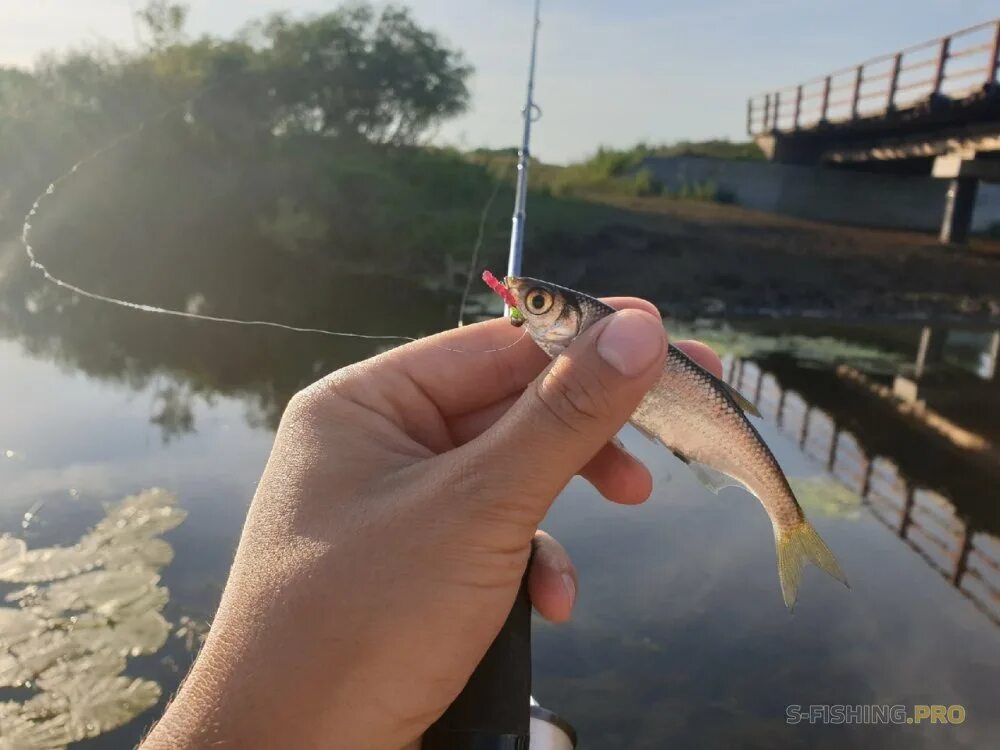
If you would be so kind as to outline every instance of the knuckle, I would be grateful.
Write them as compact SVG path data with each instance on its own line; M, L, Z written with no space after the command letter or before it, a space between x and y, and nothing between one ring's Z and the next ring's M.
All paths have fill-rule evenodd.
M317 416L342 403L351 399L352 384L358 381L359 376L357 364L335 371L296 392L289 401L286 407L286 415L297 418L307 418Z
M577 368L572 372L567 372L565 368L553 368L542 380L536 391L538 399L550 416L571 430L578 431L582 425L606 419L610 413L610 405L606 392L595 373L582 368Z
M315 393L315 384L303 389L295 393L289 400L285 408L283 419L298 421L303 419L314 412L316 408L317 399Z
M293 395L287 405L282 419L294 423L309 423L320 419L328 407L329 394L325 388L321 386L322 380L304 388Z

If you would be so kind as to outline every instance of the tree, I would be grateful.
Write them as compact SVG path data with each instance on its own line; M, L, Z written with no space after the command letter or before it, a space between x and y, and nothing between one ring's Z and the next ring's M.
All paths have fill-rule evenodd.
M466 82L472 70L461 53L444 45L437 35L418 26L407 9L390 5L377 14L369 4L352 6L303 21L293 21L283 15L275 16L255 29L265 41L276 99L280 106L279 128L329 135L360 135L376 143L412 144L430 127L465 110L470 100Z
M151 0L138 14L151 43L136 51L104 46L41 58L31 71L0 67L0 238L15 235L36 196L79 161L126 134L133 133L82 172L99 171L134 145L151 162L159 152L181 155L168 160L161 172L130 175L114 190L118 204L128 204L149 191L160 193L153 205L162 207L185 196L172 188L178 184L208 185L205 175L250 173L266 164L300 200L317 193L308 176L333 191L348 170L341 169L336 179L316 166L332 154L363 153L370 158L367 178L379 174L391 153L382 148L358 149L358 138L380 147L412 144L441 120L464 110L470 100L466 82L471 72L461 53L418 25L407 10L392 5L378 12L365 3L297 21L280 15L252 27L239 38L229 40L207 35L192 39L183 33L187 8L169 0ZM261 177L259 183L242 186L245 195L271 201L271 184Z
M149 33L151 38L151 48L160 49L179 43L183 37L183 28L187 18L188 10L187 6L163 0L150 0L144 8L136 12L136 16Z

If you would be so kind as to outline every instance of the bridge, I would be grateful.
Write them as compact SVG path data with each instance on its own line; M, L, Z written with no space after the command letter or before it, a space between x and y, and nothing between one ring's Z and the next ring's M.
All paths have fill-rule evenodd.
M770 160L787 164L810 165L875 172L930 176L951 181L945 199L940 238L943 243L961 243L967 239L980 181L1000 182L1000 19L996 19L798 84L751 97L747 104L747 130Z

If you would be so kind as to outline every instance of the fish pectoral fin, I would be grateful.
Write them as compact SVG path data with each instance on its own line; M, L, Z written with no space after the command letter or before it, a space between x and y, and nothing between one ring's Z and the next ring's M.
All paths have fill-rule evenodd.
M669 446L658 436L634 422L629 423L642 435L649 440L661 446L666 448L677 458L685 464L690 464L690 459L678 450Z
M754 404L733 387L724 381L718 380L724 390L743 411L753 416L758 417L762 416L755 404Z
M749 490L741 481L723 472L713 468L705 464L692 461L686 462L700 482L708 489L717 494L724 488L732 486L740 487Z

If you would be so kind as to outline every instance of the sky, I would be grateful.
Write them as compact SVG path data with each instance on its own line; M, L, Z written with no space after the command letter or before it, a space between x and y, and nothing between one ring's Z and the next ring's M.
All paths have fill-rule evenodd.
M544 113L534 132L533 153L545 161L563 163L590 154L600 145L624 147L643 141L654 143L715 138L744 139L746 99L752 94L792 84L996 17L997 0L697 0L681 3L670 0L543 0L536 98ZM434 140L467 148L512 146L518 144L530 41L532 0L407 0L417 19L463 51L477 70L471 82L472 105L468 113L441 126ZM141 0L0 0L0 64L29 66L40 53L105 43L134 46L137 32L131 16ZM304 14L323 12L339 4L328 0L189 0L189 33L229 35L249 21L276 11Z

